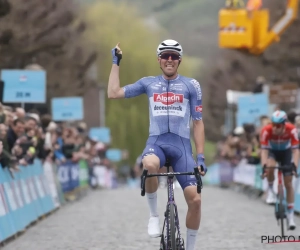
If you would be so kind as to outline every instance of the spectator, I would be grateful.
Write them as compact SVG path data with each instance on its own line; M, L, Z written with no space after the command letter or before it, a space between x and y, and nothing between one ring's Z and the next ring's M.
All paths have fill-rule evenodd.
M296 111L292 110L287 113L287 117L289 122L295 125L296 119L296 118L298 115Z
M268 124L272 123L271 122L270 118L267 116L261 116L260 119L260 126L256 129L256 133L258 137L258 141L259 140L259 136L262 128Z
M258 76L256 80L256 82L255 86L253 90L253 93L262 93L263 91L264 84L266 83L266 79L262 76Z
M260 144L258 138L257 140L257 135L256 137L255 135L251 137L248 145L247 154L247 159L249 164L259 164L260 162Z
M12 151L12 149L14 145L18 138L18 137L22 136L25 130L25 122L22 120L18 118L13 121L12 126L9 127L7 135L7 142L9 147L9 151Z
M116 171L115 167L106 157L106 145L96 140L91 140L86 136L87 126L84 122L74 123L64 123L58 124L52 121L51 115L46 114L40 115L38 111L32 109L28 114L20 107L13 109L9 106L5 106L0 103L0 163L3 168L8 168L11 172L19 170L18 166L21 165L29 167L33 164L35 157L43 161L54 162L58 164L64 164L67 160L75 163L81 160L87 160L91 177L96 176L98 180L101 179L101 185L110 188L114 185L111 179L114 178ZM100 167L101 177L94 175L94 167Z
M243 145L241 137L243 133L243 129L239 128L238 128L234 130L232 134L228 136L226 141L224 144L223 149L222 147L221 157L229 161L234 166L238 164L243 155L242 151L243 149Z
M25 110L22 108L16 108L15 111L14 115L18 118L20 119L24 119L25 117Z

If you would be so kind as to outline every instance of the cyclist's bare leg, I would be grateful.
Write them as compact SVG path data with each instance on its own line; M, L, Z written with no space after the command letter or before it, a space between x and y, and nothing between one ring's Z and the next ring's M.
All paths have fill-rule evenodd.
M146 178L145 188L147 200L150 212L150 217L148 225L148 234L152 237L156 237L160 236L159 219L159 217L157 209L157 196L158 182L158 178L156 177ZM156 155L152 154L153 155L148 155L144 157L142 161L144 169L147 169L149 174L154 174L158 172L160 164L160 160L159 159Z
M267 172L267 177L268 183L273 184L275 177L274 173L274 169L270 169L268 168L266 172ZM274 167L276 166L276 162L273 158L269 158L267 162L267 167Z
M167 168L163 166L163 167L159 169L158 173L167 173ZM171 172L171 167L170 170Z
M289 228L292 230L294 230L296 226L294 220L294 191L292 181L292 176L286 176L285 175L284 180L287 196L287 200L288 216Z
M144 169L147 169L149 174L153 174L158 173L160 164L160 161L158 157L157 156L153 154L154 155L148 155L144 157L142 161L143 163ZM146 178L145 189L146 193L153 193L157 191L158 187L158 178L156 177Z
M274 189L273 185L275 177L274 173L274 169L268 168L266 172L266 175L268 183L268 187L266 203L269 204L275 204L276 200L276 195L275 197ZM267 162L267 167L274 167L276 166L276 162L273 158L269 158Z
M287 200L288 204L293 204L294 202L294 191L292 183L292 176L285 176L284 178L284 182L287 194Z
M186 227L190 229L197 230L199 229L201 216L201 195L197 193L197 189L196 186L189 186L184 189L184 194L188 207L188 209L186 219Z
M201 213L201 195L197 193L197 189L196 186L187 186L184 190L184 194L188 207L188 209L186 219L187 234L186 243L186 250L194 250L195 248L196 239L198 230L200 225Z

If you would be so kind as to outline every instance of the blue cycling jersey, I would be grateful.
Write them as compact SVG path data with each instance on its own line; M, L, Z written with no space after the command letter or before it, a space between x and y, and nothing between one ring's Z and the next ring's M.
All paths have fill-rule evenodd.
M197 120L202 120L202 94L199 82L194 79L178 75L176 79L172 80L167 80L162 76L153 76L145 77L132 84L124 86L125 98L131 98L143 94L147 94L149 101L149 111L150 121L149 136L155 136L167 133L172 133L185 138L190 138L190 119Z

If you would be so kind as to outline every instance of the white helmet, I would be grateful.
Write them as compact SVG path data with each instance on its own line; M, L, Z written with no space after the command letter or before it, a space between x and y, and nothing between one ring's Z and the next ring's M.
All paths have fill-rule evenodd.
M164 40L164 41L160 43L157 49L157 56L159 56L162 52L166 50L169 51L173 51L179 53L182 58L183 52L182 47L178 42L174 40L168 39L169 40Z

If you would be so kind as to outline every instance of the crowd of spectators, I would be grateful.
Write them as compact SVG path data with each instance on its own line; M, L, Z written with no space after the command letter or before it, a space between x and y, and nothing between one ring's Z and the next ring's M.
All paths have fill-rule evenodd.
M259 127L252 124L244 124L243 126L237 127L230 133L219 141L217 145L217 149L216 160L226 160L230 162L232 166L236 166L242 158L247 159L249 164L260 164L260 145L259 138L262 127L272 122L268 116L261 116L260 118ZM288 121L294 124L297 128L300 136L300 115L294 110L288 111Z
M242 158L246 158L249 164L260 164L260 150L259 139L260 129L267 124L271 122L268 116L261 116L260 119L260 123L258 127L252 124L244 124L243 126L237 127L220 141L218 142L217 147L217 160L223 159L229 161L234 167L238 164Z
M3 168L8 168L12 174L16 171L20 170L19 166L30 166L36 157L43 162L48 161L57 164L62 164L67 161L77 162L82 159L88 162L90 176L94 176L93 168L96 166L101 166L109 169L114 167L113 163L108 160L105 155L108 145L88 137L87 125L83 122L53 122L50 114L41 114L36 110L30 110L27 112L21 107L14 108L0 104L0 163Z

